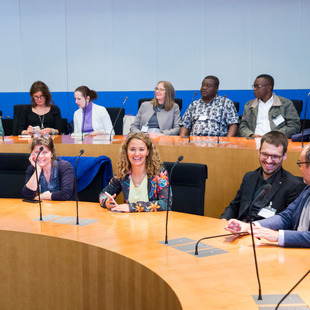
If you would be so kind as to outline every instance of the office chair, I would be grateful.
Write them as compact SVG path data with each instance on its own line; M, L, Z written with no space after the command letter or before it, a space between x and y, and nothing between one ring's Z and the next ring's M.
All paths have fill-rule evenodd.
M204 215L205 182L208 177L208 171L207 166L203 164L191 163L180 163L176 165L173 171L171 182L173 198L172 210L174 211L187 213L192 214L200 215ZM164 162L164 165L167 169L170 177L170 171L174 163L172 162Z

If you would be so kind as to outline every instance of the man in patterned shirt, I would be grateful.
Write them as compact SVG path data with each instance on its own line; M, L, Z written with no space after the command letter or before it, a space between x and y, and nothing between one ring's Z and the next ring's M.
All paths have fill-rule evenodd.
M231 137L236 135L238 128L238 124L239 120L237 112L233 102L225 97L221 97L217 93L219 86L219 79L214 76L206 76L202 82L201 88L200 90L202 98L190 104L182 119L181 123L180 136L186 136L190 135L197 136L226 136Z

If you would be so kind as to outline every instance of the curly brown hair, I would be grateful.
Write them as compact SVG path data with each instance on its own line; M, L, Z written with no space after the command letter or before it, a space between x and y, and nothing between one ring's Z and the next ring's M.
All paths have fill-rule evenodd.
M135 133L130 133L127 137L123 143L120 150L120 154L115 175L115 179L121 179L125 177L131 170L131 164L128 158L128 154L127 152L129 144L132 139L139 139L145 143L149 152L146 158L146 172L148 177L151 178L158 174L162 164L159 153L154 143L150 137L146 134L141 132Z

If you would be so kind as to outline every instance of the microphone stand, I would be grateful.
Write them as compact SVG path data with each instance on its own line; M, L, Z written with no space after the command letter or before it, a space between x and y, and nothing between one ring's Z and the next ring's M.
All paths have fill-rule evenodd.
M224 97L223 107L222 105L222 107L220 117L219 127L217 139L217 144L219 144L219 138L221 131L221 124L223 116L223 112L225 107L226 98L226 94Z
M110 139L110 143L112 139L112 133L115 127L119 117L122 109L124 105L128 98L129 97L126 97L122 104L122 105L119 111L115 120L114 124L110 133L110 137L109 137Z
M84 152L84 150L82 149L79 154L76 160L75 165L75 189L76 193L75 191L76 205L76 214L77 212L76 219L76 225L79 225L79 221L78 204L78 195L77 178L77 164L80 157Z
M246 232L239 232L235 233L230 233L218 235L201 238L202 239L198 240L195 246L195 255L198 255L198 246L201 241L204 240L215 238L229 236L237 235L241 236L250 234L247 232Z
M165 244L168 244L168 217L170 201L170 193L171 187L172 173L174 168L177 164L183 160L183 155L180 155L177 160L172 167L170 171L170 182L168 190L168 199L167 204L166 221L166 225L165 240Z
M197 94L197 92L195 92L192 99L191 104L193 103L194 99ZM188 143L192 142L191 141L190 139L192 138L190 138L191 136L189 131L189 135L188 139L189 137Z
M83 109L82 110L83 114L82 125L82 131L81 129L82 133L82 144L84 139L83 135L85 122L86 112L86 108L88 104L87 99L86 93L84 94L85 100L85 105Z
M303 122L301 135L302 145L302 149L304 146L304 134L305 124L306 116L308 101L310 93L310 91L307 96L306 104L305 109Z
M37 161L40 154L43 150L44 149L42 145L39 149L39 151L35 161L35 169L36 173L37 187L39 203L40 215L40 221L42 221L42 209L40 196L40 192L39 181L37 169Z
M280 305L293 290L297 287L310 272L310 270L308 270L308 272L299 280L287 294L280 300L275 309L276 310L278 309Z
M249 208L249 210L248 214L250 227L252 244L253 251L255 264L257 278L258 284L259 289L257 290L259 291L258 296L258 300L262 300L261 287L259 275L257 260L256 252L255 247L254 237L253 228L253 223L251 215L252 208L256 200L257 200L264 195L270 190L271 186L270 184L266 184L256 197L252 202Z

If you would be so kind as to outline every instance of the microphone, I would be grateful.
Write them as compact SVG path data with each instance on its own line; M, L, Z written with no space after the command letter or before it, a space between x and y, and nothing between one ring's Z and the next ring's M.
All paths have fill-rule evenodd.
M195 246L195 255L198 255L198 247L199 243L203 240L215 238L228 236L239 235L239 236L248 235L248 232L239 232L235 233L230 233L218 235L201 238L202 239L198 240Z
M79 225L79 221L78 206L78 196L77 179L77 164L80 157L84 152L84 150L82 149L77 157L75 164L75 190L76 206L76 225Z
M248 214L250 226L251 236L253 252L255 264L257 278L259 290L258 296L258 300L262 300L261 290L261 286L259 276L259 274L257 262L257 258L256 254L254 238L253 229L252 224L253 226L251 214L252 208L255 202L264 195L270 190L272 186L269 184L267 184L263 186L263 187L256 196L250 205Z
M275 309L276 310L278 309L280 305L293 290L297 287L310 272L310 270L308 270L308 272L299 280L287 294L280 300Z
M197 94L197 92L195 92L192 99L191 104L193 103L194 99ZM191 139L190 141L190 131L189 133L189 137L187 138L189 138L188 142L190 143Z
M302 145L302 149L304 146L304 138L303 140L304 136L305 122L306 118L307 106L310 93L310 91L307 96L306 104L305 109L303 122L302 127L301 137Z
M124 105L128 98L129 97L125 97L125 99L122 104L118 114L113 125L112 129L110 133L110 143L111 141L112 133L115 127L119 117L122 109Z
M87 96L86 92L82 95L84 95L85 101L85 105L83 109L82 109L84 113L83 112L82 126L82 130L81 128L82 134L82 143L83 141L83 137L84 139L83 135L85 122L86 112L86 108L88 104L87 100Z
M223 113L225 105L226 100L226 96L225 94L224 99L223 105L221 110L220 119L218 133L217 140L217 144L219 144L219 139L221 127L222 117L223 119Z
M165 244L168 244L168 217L170 201L170 193L171 187L172 173L174 168L177 164L183 160L183 155L180 155L177 160L172 167L170 171L170 182L168 190L168 199L167 204L166 221L166 225L165 240Z
M35 169L36 173L37 187L39 203L40 213L40 221L42 221L42 209L40 196L40 192L39 181L37 169L37 161L40 154L43 150L44 149L42 145L39 149L39 151L35 161Z

